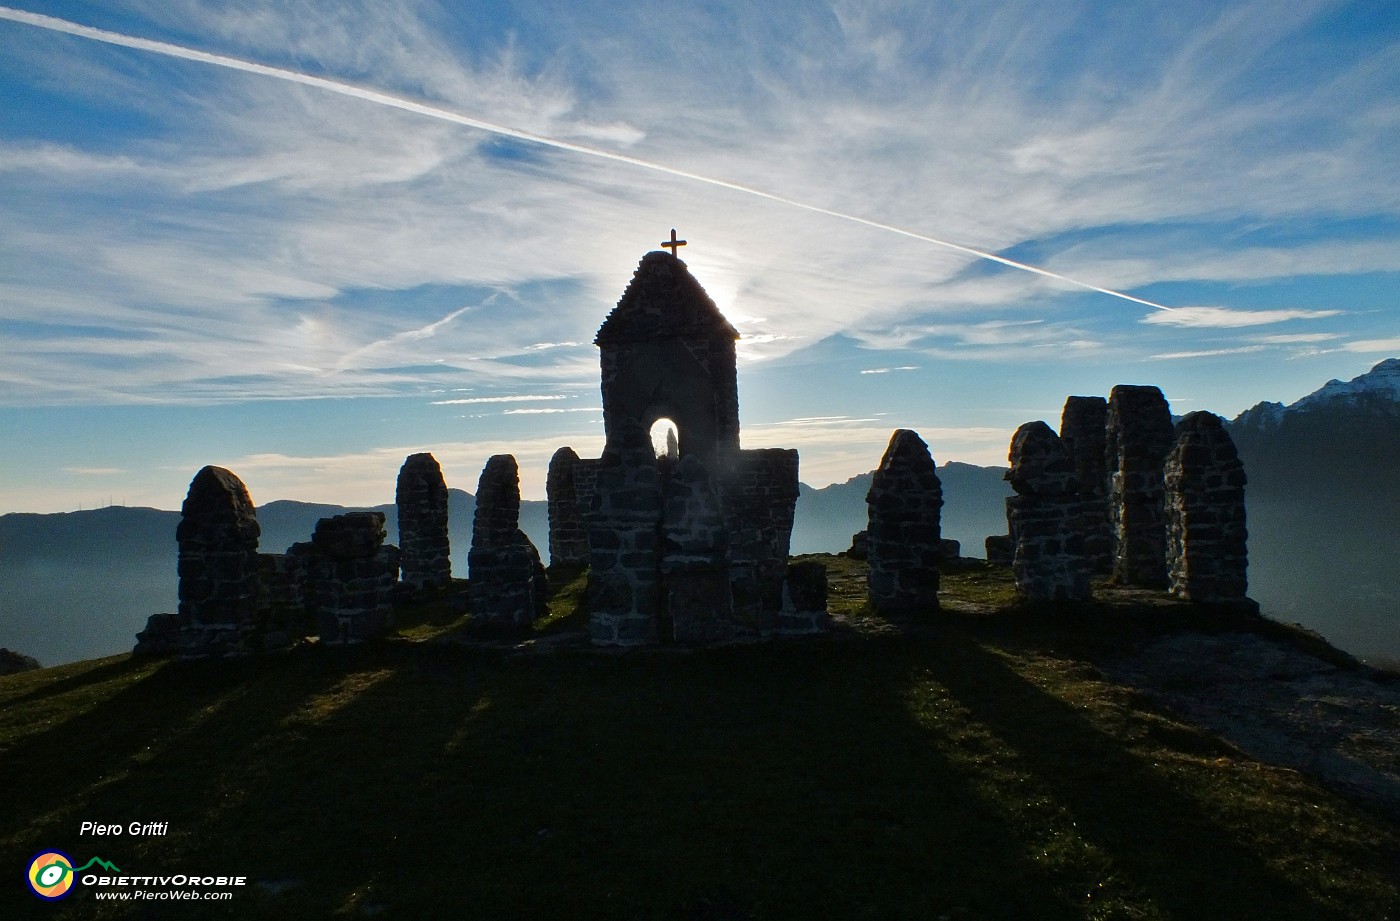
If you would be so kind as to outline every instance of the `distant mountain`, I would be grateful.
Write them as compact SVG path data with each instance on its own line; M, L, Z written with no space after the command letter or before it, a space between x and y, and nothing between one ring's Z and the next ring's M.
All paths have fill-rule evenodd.
M1292 404L1260 403L1241 414L1227 426L1246 464L1252 490L1276 499L1301 492L1316 497L1326 496L1329 502L1342 497L1362 502L1385 501L1400 488L1400 359L1389 359L1348 382L1334 380Z
M945 498L941 518L942 536L961 542L963 556L982 558L986 536L1006 533L1004 499L1013 492L1003 478L1006 468L977 466L951 461L937 469ZM872 472L858 475L843 483L816 489L801 484L795 516L791 547L793 553L836 552L849 548L852 534L865 528L867 521L866 496L873 476Z
M1348 382L1333 380L1293 404L1259 403L1228 424L1247 471L1251 594L1272 617L1304 623L1353 653L1400 660L1400 359L1388 359Z

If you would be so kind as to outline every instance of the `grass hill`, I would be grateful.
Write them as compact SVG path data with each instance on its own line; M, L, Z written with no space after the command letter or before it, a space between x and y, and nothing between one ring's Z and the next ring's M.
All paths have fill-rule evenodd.
M355 648L300 647L284 653L230 660L146 661L119 656L0 678L0 834L13 869L44 847L113 862L129 875L226 874L250 877L231 901L191 907L96 900L87 886L57 905L43 904L15 884L3 898L4 917L470 918L1377 919L1400 917L1400 819L1297 771L1256 760L1109 677L1108 662L1134 658L1170 632L1247 633L1347 663L1322 643L1262 622L1206 612L1153 595L1104 592L1105 601L1071 610L1018 607L1005 569L980 568L945 576L943 610L909 623L887 623L865 607L860 564L827 556L838 628L832 636L705 649L593 650L580 639L582 576L556 572L551 612L525 644L464 642L465 623L428 604L405 614L397 637ZM169 822L167 835L96 838L78 835L80 822Z

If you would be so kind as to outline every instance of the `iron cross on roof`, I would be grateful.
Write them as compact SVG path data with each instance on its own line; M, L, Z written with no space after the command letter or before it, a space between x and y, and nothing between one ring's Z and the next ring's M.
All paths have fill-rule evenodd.
M661 247L670 249L673 256L678 256L678 247L687 245L687 241L683 240L678 240L676 230L672 227L669 241L662 241Z

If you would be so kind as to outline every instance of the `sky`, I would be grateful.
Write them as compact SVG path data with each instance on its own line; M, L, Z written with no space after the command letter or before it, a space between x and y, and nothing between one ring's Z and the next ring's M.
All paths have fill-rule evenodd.
M938 460L1004 465L1011 432L1024 421L1057 422L1066 395L1107 393L1116 383L1158 384L1178 414L1204 408L1231 417L1262 400L1293 402L1333 378L1349 379L1400 351L1400 8L1391 0L1364 2L943 2L475 2L110 0L0 6L0 512L50 512L117 504L178 508L193 475L207 463L234 470L259 504L281 498L364 506L392 501L396 471L408 453L433 451L451 486L472 491L490 454L516 455L526 498L542 498L547 459L562 444L593 457L603 446L595 333L643 256L677 229L687 265L738 330L742 445L799 448L803 481L819 487L874 468L894 428L919 430Z

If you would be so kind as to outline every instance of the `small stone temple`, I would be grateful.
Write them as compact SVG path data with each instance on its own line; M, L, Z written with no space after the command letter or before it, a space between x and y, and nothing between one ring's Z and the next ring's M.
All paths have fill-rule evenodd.
M798 571L789 585L788 554L798 487L798 455L794 449L741 449L735 343L740 336L676 254L673 232L670 252L656 251L644 256L625 291L598 331L605 446L600 459L582 459L571 448L560 448L549 465L548 488L552 563L589 564L590 636L596 645L629 646L668 642L703 644L745 635L818 632L825 629L825 586L815 587L810 569ZM675 431L674 457L653 447L653 428L661 423Z

